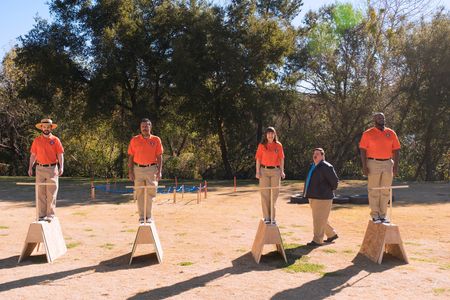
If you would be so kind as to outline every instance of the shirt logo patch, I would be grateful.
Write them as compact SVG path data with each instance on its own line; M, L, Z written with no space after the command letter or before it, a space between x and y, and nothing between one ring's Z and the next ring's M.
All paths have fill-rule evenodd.
M390 133L386 133L386 137L390 138L389 137L391 136Z
M151 141L149 142L151 146L155 146L156 145L155 142Z
M54 140L50 140L50 145L54 145L55 143L55 141Z

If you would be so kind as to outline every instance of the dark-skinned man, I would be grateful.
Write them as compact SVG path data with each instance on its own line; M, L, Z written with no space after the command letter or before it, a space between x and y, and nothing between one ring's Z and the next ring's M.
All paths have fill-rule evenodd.
M363 133L359 146L362 164L363 172L368 178L368 193L370 210L370 214L374 223L389 223L387 216L387 210L389 199L389 189L377 190L372 190L373 187L392 186L393 177L397 175L398 171L400 144L397 136L394 130L385 127L385 117L383 113L379 112L373 115L374 127L370 128Z

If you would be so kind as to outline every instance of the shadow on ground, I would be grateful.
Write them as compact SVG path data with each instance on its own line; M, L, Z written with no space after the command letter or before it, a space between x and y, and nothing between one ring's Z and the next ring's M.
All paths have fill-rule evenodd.
M250 252L247 253L239 257L232 261L232 266L192 278L188 280L176 283L172 285L158 288L137 294L129 299L163 299L181 294L192 289L206 286L210 282L224 276L228 276L241 274L254 271L268 271L282 268L287 266L280 256L278 252L274 251L262 256L260 264L256 264ZM289 258L288 262L294 263L295 261L293 251L286 251L286 254ZM297 250L295 255L299 255L299 252L307 253L311 250L301 251Z
M0 292L8 291L14 289L37 285L48 284L67 277L87 272L96 272L105 273L125 269L136 269L146 267L157 264L158 262L155 252L151 254L139 256L133 258L133 262L130 266L129 263L130 254L127 254L107 260L101 262L97 265L83 267L75 269L52 273L48 273L36 276L33 276L12 281L3 283L0 284ZM0 270L5 269L18 268L32 264L45 264L47 263L45 255L37 255L28 258L19 264L17 263L19 256L14 256L0 260Z
M400 265L405 264L401 261L388 255L387 254L383 260L383 264L379 265L369 260L359 253L352 261L352 264L342 269L333 272L327 273L323 276L315 280L307 282L298 287L286 290L275 294L271 299L277 300L286 299L299 299L318 300L327 298L338 294L345 289L350 287L362 281L374 273L379 273ZM349 281L355 276L363 271L367 272L367 274L351 283Z

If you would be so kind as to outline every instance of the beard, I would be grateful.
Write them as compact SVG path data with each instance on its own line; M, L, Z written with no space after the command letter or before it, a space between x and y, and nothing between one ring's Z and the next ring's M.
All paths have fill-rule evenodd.
M50 134L50 130L43 130L43 134L45 135L49 135Z

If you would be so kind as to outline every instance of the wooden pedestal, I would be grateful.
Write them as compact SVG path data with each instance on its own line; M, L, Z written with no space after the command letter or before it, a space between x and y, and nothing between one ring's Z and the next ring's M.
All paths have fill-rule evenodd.
M282 241L280 232L278 226L275 224L265 224L263 220L260 220L258 228L252 248L252 254L257 264L259 264L261 257L264 245L269 244L275 244L278 252L282 255L283 259L287 262L287 260Z
M406 253L404 249L398 225L392 224L383 224L385 223L377 224L373 223L373 221L369 221L363 242L361 247L360 252L376 263L381 264L384 253L388 253L408 263L409 263Z
M159 263L161 263L163 258L163 252L157 231L156 227L154 222L151 223L141 224L138 229L132 250L129 264L131 264L138 244L154 244L157 257Z
M24 259L30 256L34 249L41 243L43 243L46 254L47 260L50 263L67 252L66 244L65 243L58 218L55 216L51 222L41 221L36 221L30 224L29 228L22 252L20 256L18 262L20 263Z

